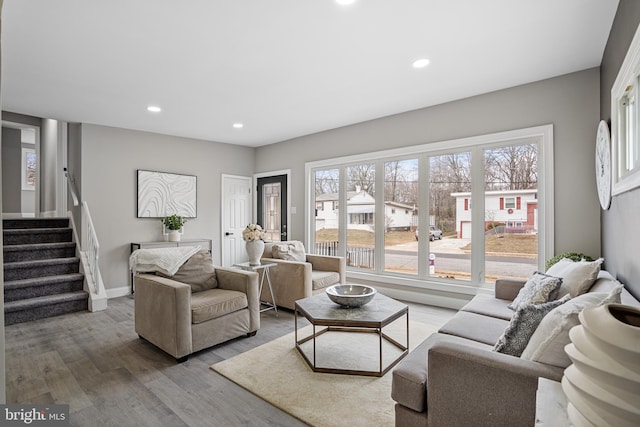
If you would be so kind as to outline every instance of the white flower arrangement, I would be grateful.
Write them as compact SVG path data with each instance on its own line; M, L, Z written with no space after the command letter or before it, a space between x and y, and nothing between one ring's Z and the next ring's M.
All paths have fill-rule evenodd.
M248 224L242 233L243 240L247 242L258 240L264 240L265 234L262 227L257 224Z

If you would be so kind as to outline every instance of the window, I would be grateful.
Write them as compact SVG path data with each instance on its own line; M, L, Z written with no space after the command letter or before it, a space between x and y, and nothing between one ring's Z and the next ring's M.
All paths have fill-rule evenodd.
M339 196L339 191L340 181L338 169L322 169L314 172L313 176L315 213L316 214L311 223L314 231L313 248L310 248L310 252L323 255L338 255L338 243L339 239L340 223L338 219L339 213L337 210L328 211L322 209L325 201L331 202L336 200Z
M639 131L640 111L638 107L638 98L640 82L640 26L635 35L611 91L612 96L611 103L612 168L612 194L616 195L640 186L640 142Z
M385 215L384 222L385 229L384 238L384 271L393 274L401 274L417 277L419 260L417 250L409 251L398 251L398 246L406 242L415 245L415 227L419 221L413 207L417 205L419 198L418 185L419 159L414 157L409 159L395 159L384 162L384 205L392 207L389 209L390 215Z
M506 209L515 209L516 207L515 197L509 197L504 199L505 200L504 207Z
M346 208L321 222L318 218L309 218L315 225L306 236L310 247L321 253L321 247L331 241L337 255L346 256L349 277L398 285L417 286L454 292L464 286L488 286L498 277L527 278L533 270L544 268L544 260L553 255L553 148L552 125L442 142L308 163L306 167L309 193L308 206L312 209L316 200L331 198ZM513 258L514 251L523 255Z
M375 215L376 209L375 190L376 168L375 163L361 163L348 166L344 169L346 174L345 189L347 200L346 251L347 265L354 268L372 270L375 266Z

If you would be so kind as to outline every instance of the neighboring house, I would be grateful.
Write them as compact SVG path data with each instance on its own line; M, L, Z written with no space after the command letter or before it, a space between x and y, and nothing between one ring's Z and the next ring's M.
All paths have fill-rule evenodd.
M487 226L491 223L500 223L504 225L504 231L522 233L527 232L536 233L538 228L537 217L537 189L519 190L489 191L485 192L485 225ZM471 238L471 219L472 205L470 192L451 193L451 196L456 198L456 231L459 238Z
M347 200L348 228L374 231L375 225L375 198L365 191L358 188L354 191L347 192ZM316 230L338 228L338 224L339 206L337 193L329 193L316 195L316 206L315 210ZM413 219L416 213L416 209L412 206L396 202L385 202L385 226L387 230L410 230Z

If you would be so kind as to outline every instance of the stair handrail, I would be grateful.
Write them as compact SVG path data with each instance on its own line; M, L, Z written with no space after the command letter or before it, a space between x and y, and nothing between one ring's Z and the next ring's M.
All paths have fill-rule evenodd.
M82 221L84 229L83 237L85 240L82 245L82 249L86 254L89 267L89 273L95 288L95 292L99 293L99 269L98 265L99 253L99 244L93 223L91 217L88 205L86 201L82 202L83 213L83 217Z
M65 177L67 178L67 182L69 190L73 203L74 207L79 205L79 201L75 187L75 179L72 174L69 173L65 167Z

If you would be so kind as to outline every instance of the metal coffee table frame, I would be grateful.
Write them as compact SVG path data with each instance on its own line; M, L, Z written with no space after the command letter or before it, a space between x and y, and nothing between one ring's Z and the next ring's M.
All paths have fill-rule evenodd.
M370 305L377 303L385 304L387 299L397 305L397 310L391 310L388 315L366 317L366 313L360 318L352 318L357 316L352 316L348 319L331 316L330 311L328 316L315 316L304 308L305 302L314 299L324 299L335 306L336 314L343 310L349 310L353 313L358 310L363 311L368 309L367 305L357 308L343 308L330 301L324 293L302 300L296 301L294 315L296 348L309 366L314 372L381 377L384 375L408 354L409 340L409 323L408 306L405 305L377 293ZM379 370L375 371L319 367L316 363L316 338L325 333L333 331L346 332L375 333L379 336ZM400 343L384 333L383 328L398 319L406 315L406 346ZM387 366L383 368L383 338L403 352ZM313 331L311 335L298 340L298 312L304 316L312 325ZM311 360L300 346L309 340L313 340L313 356ZM326 327L317 331L316 327Z

